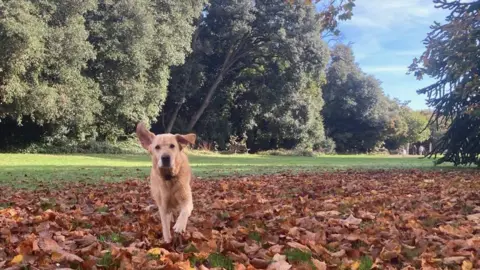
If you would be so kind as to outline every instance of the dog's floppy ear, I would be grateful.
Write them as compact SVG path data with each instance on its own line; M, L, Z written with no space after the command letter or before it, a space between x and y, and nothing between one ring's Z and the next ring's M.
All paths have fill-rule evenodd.
M195 144L196 136L196 134L191 133L189 134L184 135L176 134L175 136L177 141L181 146L185 146L189 144Z
M137 137L138 137L141 144L144 149L149 150L149 146L151 145L152 141L155 136L152 132L148 131L144 123L142 122L141 122L137 124L136 131Z

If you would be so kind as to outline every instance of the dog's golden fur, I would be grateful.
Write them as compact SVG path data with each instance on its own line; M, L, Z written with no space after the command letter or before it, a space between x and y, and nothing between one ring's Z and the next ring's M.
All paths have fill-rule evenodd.
M167 134L156 135L146 129L144 123L138 123L136 132L142 146L149 151L152 161L152 166L150 176L150 184L151 194L158 207L162 225L163 235L165 242L169 243L172 239L170 232L170 225L173 220L173 212L179 212L177 220L173 228L176 233L181 233L185 231L188 219L193 209L193 204L191 188L191 170L187 156L183 150L188 144L194 144L196 139L196 134L179 135ZM163 164L162 157L169 157L168 167Z

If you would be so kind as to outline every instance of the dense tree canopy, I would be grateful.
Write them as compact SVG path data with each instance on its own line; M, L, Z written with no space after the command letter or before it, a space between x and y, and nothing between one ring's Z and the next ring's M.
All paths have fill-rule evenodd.
M140 120L155 120L165 99L170 66L182 64L185 56L190 50L190 41L194 28L192 20L198 17L203 6L203 1L136 0L120 1L95 1L51 0L47 1L15 0L1 1L0 27L0 117L12 117L20 120L27 115L39 124L57 125L65 134L82 137L86 135L116 138Z
M426 50L420 59L415 59L410 69L419 79L427 75L437 80L434 84L419 90L419 94L427 94L429 105L434 108L432 123L441 125L448 121L448 130L435 145L432 154L444 154L438 162L450 161L456 164L480 164L480 80L479 76L480 64L480 1L475 1L468 3L458 1L434 0L438 7L451 10L451 14L446 19L446 24L435 23L425 41Z
M94 47L87 41L88 33L85 28L85 20L83 16L87 11L96 7L93 1L52 1L44 2L24 0L14 1L1 1L0 26L0 116L8 115L20 119L24 116L29 116L39 123L51 123L64 125L82 129L94 122L95 114L101 111L102 105L99 99L100 95L100 89L94 80L83 75L87 62L95 57Z
M325 106L323 110L323 114L325 118L325 123L328 133L334 140L339 152L361 152L372 151L384 139L387 126L386 109L387 100L380 86L380 82L373 77L363 73L356 63L351 48L345 45L337 45L332 52L332 60L328 68L327 75L327 84L324 89Z
M333 149L336 142L338 152L371 152L383 145L392 150L406 144L425 139L429 133L421 131L425 121L424 114L410 110L407 105L384 96L379 80L359 69L350 47L339 44L330 49L327 44L339 35L338 22L351 18L355 0L312 1L258 0L195 0L181 1L163 0L87 1L59 0L5 0L0 3L0 127L0 148L43 139L49 142L73 140L78 141L112 141L123 139L132 132L136 122L142 120L152 123L154 132L196 132L201 142L214 142L223 150L236 141L245 142L252 151L281 148L318 150Z
M194 51L184 66L174 69L169 87L171 95L167 101L162 119L170 119L164 123L164 131L186 131L195 130L204 140L216 140L222 145L226 144L230 134L248 137L251 147L260 149L280 147L294 147L298 144L304 144L312 147L324 139L323 125L320 111L323 104L321 93L321 85L324 81L324 69L328 60L328 50L326 44L321 40L322 26L319 22L321 18L312 5L282 1L255 1L244 0L242 1L211 1L201 21L193 43Z
M397 149L410 143L422 142L426 141L430 138L432 129L428 126L428 116L424 113L420 111L414 111L404 104L400 104L396 101L392 101L390 105L393 109L395 113L391 114L390 122L387 133L387 137L385 141L385 145L387 149Z

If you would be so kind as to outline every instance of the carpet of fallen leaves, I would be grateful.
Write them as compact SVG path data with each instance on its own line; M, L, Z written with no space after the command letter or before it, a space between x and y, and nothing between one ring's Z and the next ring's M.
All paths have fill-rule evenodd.
M163 244L161 227L156 207L150 196L147 180L131 180L120 183L104 183L95 185L77 184L56 190L40 189L33 191L22 191L4 188L0 201L0 268L13 269L218 269L460 269L480 269L480 172L459 171L385 171L365 172L348 171L312 174L239 177L214 181L195 179L193 183L195 207L185 234L177 237L174 244Z

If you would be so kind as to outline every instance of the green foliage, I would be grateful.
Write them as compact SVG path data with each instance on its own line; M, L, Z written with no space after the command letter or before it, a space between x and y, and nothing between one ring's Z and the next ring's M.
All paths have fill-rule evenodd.
M393 110L395 113L391 118L388 128L388 137L385 142L387 149L394 150L408 143L424 142L430 138L432 127L429 126L429 119L427 115L420 111L413 111L405 105L400 104L396 101L392 101Z
M323 112L327 133L335 142L337 152L349 152L360 153L373 151L386 137L386 131L389 121L388 114L388 101L384 95L380 86L380 82L373 77L364 74L355 62L354 56L352 50L348 46L342 45L337 45L332 52L332 61L327 70L327 83L323 90L325 101L325 105Z
M321 90L325 82L325 70L328 60L328 48L322 38L338 36L338 21L349 20L353 14L354 0L318 1L316 7L312 2L275 0L255 1L244 0L236 1L210 0L207 6L204 0L175 1L171 0L81 1L61 0L5 0L0 3L0 130L14 129L14 132L0 132L0 149L22 148L26 152L51 153L59 152L68 153L118 153L124 150L108 147L124 140L138 121L159 122L154 131L183 132L195 130L205 142L216 141L221 149L227 149L230 135L239 137L254 151L277 148L316 150L327 151L332 144L325 137L321 112L324 103ZM162 109L164 114L157 118Z
M113 143L103 141L89 140L79 142L79 141L64 138L62 139L56 139L39 143L33 143L25 147L21 147L13 149L9 149L9 152L27 153L50 154L73 154L77 153L90 154L144 154L145 150L140 146L137 138L131 138Z
M95 116L101 109L99 88L94 81L83 74L87 62L96 57L93 46L87 42L88 33L85 28L85 21L83 14L94 7L93 1L54 0L48 1L10 0L2 1L2 13L0 17L0 117L10 116L21 121L23 116L29 116L36 122L40 124L49 123L66 126L70 129L86 130L95 120Z
M190 50L191 35L194 30L193 19L199 16L204 1L191 0L185 1L157 0L125 1L109 1L89 0L85 1L63 0L34 1L30 0L7 0L0 3L1 10L0 19L0 118L11 117L21 122L26 115L36 123L48 127L49 135L65 135L71 138L83 140L86 136L106 138L112 141L130 131L138 120L155 120L165 99L170 66L182 64L185 56Z
M315 153L311 150L303 149L291 149L293 150L285 149L273 149L275 150L271 150L261 151L256 154L261 155L280 156L295 156L314 157Z
M428 118L419 112L417 111L412 111L410 110L406 112L405 118L408 127L407 138L407 142L421 142L427 140L430 136L430 131L428 128Z
M320 114L323 103L321 87L324 82L324 71L328 58L328 48L319 36L323 30L318 21L319 16L313 6L296 3L291 4L281 0L269 1L256 1L254 6L250 0L241 1L211 1L198 27L193 43L194 51L184 66L174 69L169 87L172 96L168 98L162 118L171 120L161 123L160 130L180 132L190 132L193 128L203 141L216 141L221 149L225 149L231 135L236 135L247 140L248 147L254 151L281 147L288 148L298 147L308 149L314 148L324 140L323 120Z
M415 58L409 69L418 79L422 79L425 74L436 79L435 83L417 91L421 94L428 95L428 104L434 108L433 117L430 121L432 125L444 125L448 122L448 129L435 145L431 155L443 154L439 162L451 161L456 165L467 164L473 164L480 165L480 85L479 70L480 56L478 52L480 48L479 40L480 36L480 1L467 2L439 0L434 0L438 8L451 10L445 24L436 23L432 26L432 30L425 39L426 51L419 59Z

